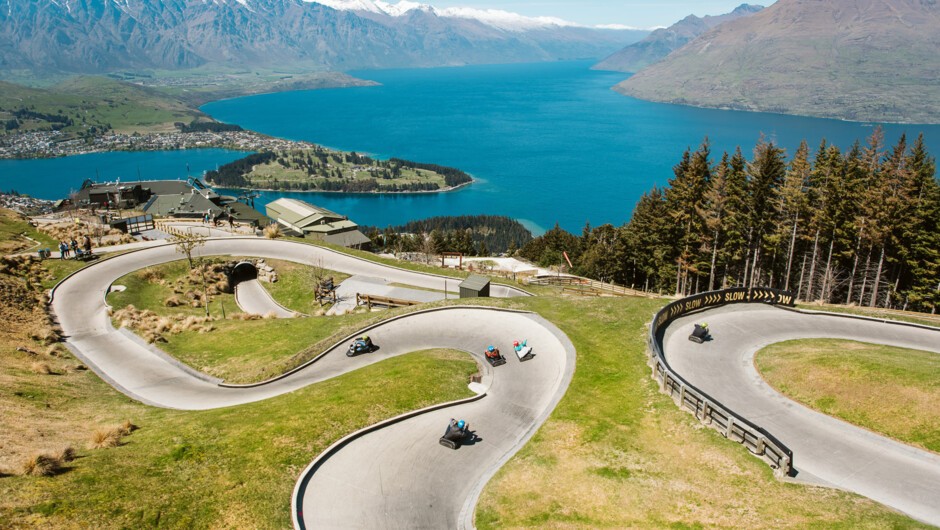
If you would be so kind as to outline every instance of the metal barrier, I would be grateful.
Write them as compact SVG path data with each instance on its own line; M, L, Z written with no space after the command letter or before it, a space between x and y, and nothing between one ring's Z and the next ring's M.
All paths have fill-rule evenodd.
M767 431L739 415L688 382L672 370L665 358L662 343L665 330L673 320L688 313L732 303L760 303L789 306L795 305L795 296L789 292L767 288L734 288L720 291L709 292L675 301L667 305L656 314L650 326L649 345L653 378L659 382L661 390L673 398L681 409L686 409L704 424L717 430L729 439L740 443L769 463L780 475L793 475L793 452Z

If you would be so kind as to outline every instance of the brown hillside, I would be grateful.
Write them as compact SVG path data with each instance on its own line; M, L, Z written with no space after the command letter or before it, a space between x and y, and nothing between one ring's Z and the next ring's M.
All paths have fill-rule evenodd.
M781 0L759 13L723 24L617 86L622 93L648 100L711 107L786 113L863 121L940 123L940 4L935 0Z

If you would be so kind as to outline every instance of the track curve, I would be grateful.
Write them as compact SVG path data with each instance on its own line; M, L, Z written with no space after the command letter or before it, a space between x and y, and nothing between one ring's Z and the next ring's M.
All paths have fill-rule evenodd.
M798 479L853 491L934 525L940 524L940 456L908 446L812 410L782 395L764 382L754 366L754 354L763 347L781 341L806 338L836 338L911 348L940 353L940 329L820 313L807 313L760 304L740 304L711 309L679 318L668 325L663 338L663 350L672 368L689 382L737 413L764 428L792 449ZM715 340L699 345L687 340L694 322L709 322Z
M487 393L484 399L413 417L352 441L302 477L305 495L293 503L313 519L301 518L297 525L341 527L411 527L472 526L473 505L486 482L536 431L562 397L574 372L575 348L559 329L535 314L480 307L444 307L395 317L369 328L369 333L381 347L378 352L346 358L344 340L304 367L263 384L233 388L189 368L125 330L115 330L111 324L105 297L114 280L141 268L180 259L173 244L146 248L107 259L81 270L62 281L53 291L52 306L71 350L93 370L120 391L149 405L192 410L232 406L273 397L407 352L442 347L472 352L491 342L507 346L514 339L527 339L535 346L536 358L523 364L512 358L508 364L489 371L478 391ZM196 254L266 257L318 265L345 273L369 275L422 288L439 289L446 278L389 267L318 247L277 240L228 238L208 241ZM456 415L467 418L482 440L455 452L436 445L447 418ZM490 290L494 296L524 296L527 292L495 283ZM447 278L452 289L457 289L457 278Z
M277 302L263 286L258 279L240 281L235 287L235 299L238 306L246 313L265 316L269 314L273 315L277 318L293 318L300 315L298 313L288 309Z

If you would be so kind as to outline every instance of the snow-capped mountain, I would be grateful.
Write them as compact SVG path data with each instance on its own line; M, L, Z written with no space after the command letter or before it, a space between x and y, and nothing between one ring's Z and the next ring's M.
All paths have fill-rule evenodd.
M121 69L174 69L195 67L210 63L243 67L300 65L312 68L337 69L375 68L566 60L604 56L644 37L648 31L586 28L553 18L533 18L503 11L462 8L441 9L405 0L394 3L375 0L0 0L0 70L24 69L75 72L103 72Z
M394 17L399 17L414 11L421 11L445 18L457 18L477 21L492 27L508 31L524 31L555 27L584 27L572 22L554 17L528 17L516 13L495 9L481 9L465 7L437 8L431 5L402 0L394 4L378 0L305 0L321 4L339 10L383 14ZM614 29L638 29L634 28L620 27Z

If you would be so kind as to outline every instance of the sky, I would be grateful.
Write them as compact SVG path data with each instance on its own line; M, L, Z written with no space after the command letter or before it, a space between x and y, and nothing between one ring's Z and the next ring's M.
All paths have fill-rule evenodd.
M766 6L772 4L772 0L677 0L507 0L502 1L486 0L421 0L439 7L472 7L484 9L499 9L529 16L552 16L587 25L618 24L644 28L671 25L691 13L698 16L723 14L729 12L742 3L752 3Z

